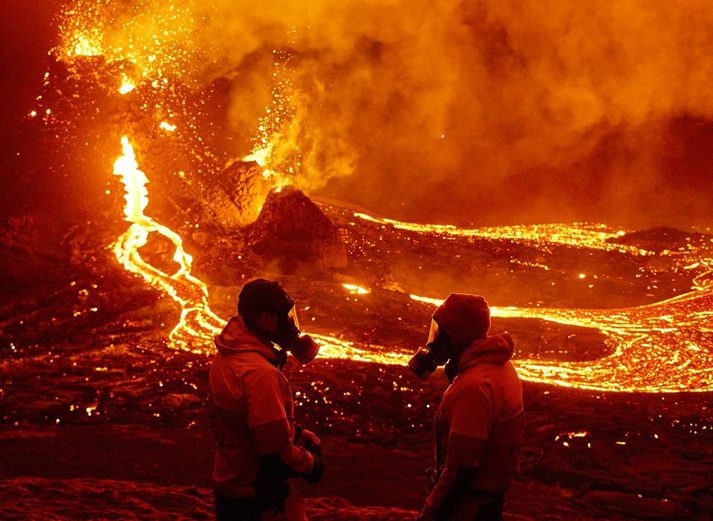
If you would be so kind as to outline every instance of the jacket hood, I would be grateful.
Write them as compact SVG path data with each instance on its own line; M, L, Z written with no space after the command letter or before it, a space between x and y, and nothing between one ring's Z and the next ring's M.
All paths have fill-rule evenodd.
M511 359L514 351L514 343L509 333L504 333L476 340L467 347L460 357L458 364L458 371L460 372L469 367L480 364L486 363L498 365L502 365Z
M434 311L433 318L441 328L453 339L457 341L467 341L485 336L490 328L490 309L485 299L481 296L466 294L454 293L449 295L441 305Z
M214 341L218 351L222 354L227 355L249 352L256 352L260 354L276 366L280 361L279 353L271 346L262 341L252 332L246 327L241 317L236 315L230 318L227 324L219 335L215 336Z

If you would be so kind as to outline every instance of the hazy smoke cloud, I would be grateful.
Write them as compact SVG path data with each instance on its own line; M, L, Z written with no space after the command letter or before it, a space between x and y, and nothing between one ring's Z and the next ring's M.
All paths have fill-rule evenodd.
M199 52L192 68L203 82L221 76L232 77L231 123L245 134L255 131L273 90L274 49L290 56L280 77L291 84L289 95L293 120L283 127L278 149L297 147L303 157L297 183L310 191L338 197L394 216L462 222L558 221L589 218L610 221L708 223L713 191L708 172L713 163L713 89L713 12L708 1L655 2L650 0L586 1L448 1L400 0L221 1L209 3L187 1L171 3L191 29L176 42ZM152 20L152 10L166 12L166 2L141 2L143 19Z

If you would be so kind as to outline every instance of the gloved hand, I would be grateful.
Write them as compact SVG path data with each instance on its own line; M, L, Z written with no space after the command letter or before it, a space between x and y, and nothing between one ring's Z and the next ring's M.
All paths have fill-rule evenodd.
M314 462L311 470L304 474L303 473L303 477L309 484L314 484L318 483L321 479L324 472L324 463L322 457L318 454L310 451L313 457Z
M312 453L317 455L321 455L321 441L317 435L310 431L306 429L302 429L299 433L296 441L296 445L300 446L306 449Z

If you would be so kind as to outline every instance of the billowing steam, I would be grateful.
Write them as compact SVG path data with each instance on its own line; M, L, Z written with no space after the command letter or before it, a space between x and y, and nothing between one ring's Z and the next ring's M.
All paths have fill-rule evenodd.
M461 222L510 222L591 219L645 223L705 224L712 209L713 189L708 172L713 163L713 89L713 11L705 0L658 2L649 0L585 1L511 1L340 0L270 1L216 0L118 2L119 22L107 26L104 41L127 49L134 45L146 57L153 45L172 46L171 57L199 83L227 77L231 82L230 123L236 131L255 136L278 81L283 82L281 94L290 106L290 117L276 124L275 155L295 160L297 184L310 191L345 199L396 217ZM174 19L172 30L162 32L157 20ZM160 66L160 58L147 66Z

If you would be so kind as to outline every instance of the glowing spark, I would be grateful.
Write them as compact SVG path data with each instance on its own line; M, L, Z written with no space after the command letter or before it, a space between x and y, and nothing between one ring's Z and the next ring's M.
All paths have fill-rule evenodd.
M134 90L136 86L132 79L125 75L123 75L122 79L122 83L119 89L120 94L124 95Z
M243 157L242 160L248 162L252 161L256 163L263 168L267 166L269 160L272 153L273 146L270 142L267 146L255 149L250 154Z
M359 295L365 295L370 293L370 290L361 286L353 284L349 284L345 283L341 285L349 292L349 293Z
M159 128L168 132L173 132L178 128L174 125L164 121L159 124Z
M66 53L70 56L98 56L102 54L100 47L96 42L91 40L87 35L79 35L74 38L74 43Z
M267 181L271 181L272 185L278 193L286 186L291 184L290 178L268 167L272 156L273 146L272 142L268 144L262 147L255 148L250 154L243 157L242 161L257 163L262 169L262 176Z

